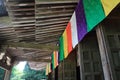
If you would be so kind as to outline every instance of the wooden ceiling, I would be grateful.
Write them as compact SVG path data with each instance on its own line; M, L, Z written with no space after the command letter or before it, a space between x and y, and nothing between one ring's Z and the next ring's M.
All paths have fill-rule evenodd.
M5 24L1 25L2 21L0 24L0 44L2 44L6 45L5 49L7 49L6 53L11 54L15 61L28 61L33 63L34 62L40 62L44 63L45 66L46 62L50 62L51 60L51 54L53 50L57 50L58 48L59 47L55 45L58 44L59 40L59 38L63 32L74 11L77 4L78 0L6 0L5 2L9 17L8 17L4 20ZM34 64L32 64L30 65L35 67ZM7 21L8 23L5 22Z
M9 36L14 36L12 35L15 34L16 38L14 40L18 42L30 42L45 43L58 42L59 37L60 37L64 30L67 24L70 19L71 15L72 15L75 8L77 4L77 0L43 0L7 0L6 3L8 12L10 17L12 21L12 30L11 28L12 34ZM13 37L12 38L11 38L13 42Z

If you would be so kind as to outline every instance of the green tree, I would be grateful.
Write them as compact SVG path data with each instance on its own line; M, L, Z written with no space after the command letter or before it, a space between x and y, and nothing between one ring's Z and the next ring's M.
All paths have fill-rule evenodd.
M22 79L22 75L23 77L24 73L20 71L16 68L16 66L12 68L11 79L12 80L25 80L23 79Z
M23 78L26 80L37 80L46 79L45 70L45 69L38 71L30 69L29 65L27 63L25 67L25 68L23 72L24 72Z
M29 65L27 64L26 64L23 72L19 71L16 67L13 67L11 76L11 80L39 80L46 79L47 78L45 74L45 69L38 71L30 69Z

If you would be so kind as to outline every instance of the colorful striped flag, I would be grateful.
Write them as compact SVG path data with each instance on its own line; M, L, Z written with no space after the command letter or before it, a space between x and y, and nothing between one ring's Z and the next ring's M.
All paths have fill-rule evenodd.
M72 45L74 49L75 47L78 43L78 38L77 27L76 20L76 16L75 11L72 16L70 21L71 25L72 38Z
M48 63L46 67L46 74L47 76L50 72L51 74L51 63Z
M52 55L52 69L54 70L58 65L58 51L54 51Z
M109 14L113 8L115 8L116 5L120 3L120 0L80 0L70 20L62 36L60 37L59 42L60 42L59 49L59 60L62 61L65 57L66 59L68 55L77 44L83 39L86 34L90 31L99 23ZM55 65L54 63L53 67ZM106 16L105 15L106 13Z
M118 4L120 3L120 0L101 0L105 13L106 17L117 5Z

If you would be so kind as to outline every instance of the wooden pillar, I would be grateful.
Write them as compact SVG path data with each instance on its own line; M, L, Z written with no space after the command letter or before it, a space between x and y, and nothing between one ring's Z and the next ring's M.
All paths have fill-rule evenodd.
M4 80L10 80L11 70L6 70Z
M77 55L77 69L76 67L77 75L77 80L80 80L81 76L81 70L82 72L80 65L81 61L80 63L81 59L80 61L80 44L78 42L78 48L76 49Z
M98 41L99 47L101 58L103 70L105 80L113 80L113 77L111 76L112 72L110 68L110 62L108 58L108 50L105 39L103 29L101 25L100 25L96 28L96 32Z

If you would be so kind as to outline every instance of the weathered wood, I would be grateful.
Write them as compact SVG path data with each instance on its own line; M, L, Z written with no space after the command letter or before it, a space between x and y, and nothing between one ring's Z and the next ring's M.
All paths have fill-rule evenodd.
M55 18L68 17L69 17L73 14L71 13L67 14L62 14L49 16L42 16L40 17L36 16L37 19L44 19Z
M70 9L70 10L67 9L63 9L61 10L57 11L59 10L54 11L52 10L43 12L39 11L39 13L37 10L36 15L37 16L47 15L51 15L55 14L53 15L57 14L70 13L71 13L75 10L74 9Z
M29 23L37 21L35 20L28 20L26 21L17 21L15 23L15 21L11 23L16 24L25 23Z
M25 59L27 58L23 59L25 58L19 58L21 59L17 58L14 60L19 61L28 61L41 62L51 62L51 59Z
M11 72L11 70L7 70L6 69L5 74L4 80L10 80Z
M56 24L54 25L42 26L41 27L37 26L38 29L42 29L51 28L57 27L61 27L65 28L67 24L62 24L64 23L58 25Z
M104 36L103 30L101 25L100 25L96 28L96 32L99 46L101 58L102 64L104 75L105 80L113 80L112 76L111 75L112 73L111 72L109 63L107 55L108 55L108 52L105 39Z
M21 8L23 9L19 8L21 9L8 9L8 11L15 12L23 12L26 11L24 12L29 11L34 11L36 9L32 8Z
M59 6L55 5L57 6L48 5L50 6L40 7L38 5L36 9L39 10L43 10L56 9L66 9L71 8L75 8L76 5L68 5L62 6L64 5Z
M36 5L39 5L37 4L41 5L45 5L58 4L77 4L78 1L73 0L75 1L57 1L45 2L36 2Z
M41 20L37 20L36 18L36 23L43 23L50 22L59 21L63 21L67 20L67 22L70 18L71 17L66 17L64 18L55 18L47 19L43 20L45 19Z
M55 25L63 23L68 23L68 21L56 21L54 22L50 22L46 23L48 22L42 24L41 22L39 25L39 23L35 25L39 26L43 26L52 25L57 24Z
M27 43L23 42L25 43L19 42L9 42L5 45L7 45L11 47L17 47L30 48L39 49L48 50L46 49L51 50L57 50L58 48L58 46L49 44L46 44L42 45L44 44L32 43Z

